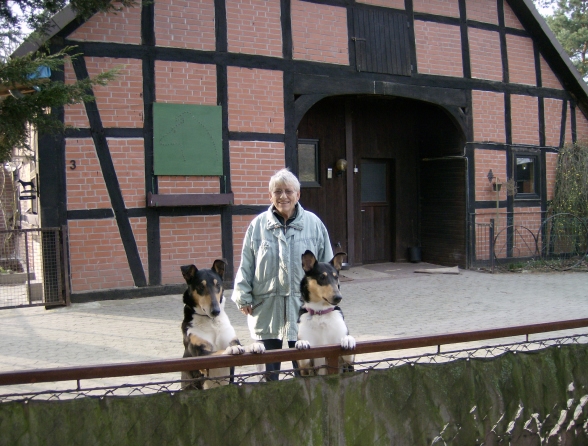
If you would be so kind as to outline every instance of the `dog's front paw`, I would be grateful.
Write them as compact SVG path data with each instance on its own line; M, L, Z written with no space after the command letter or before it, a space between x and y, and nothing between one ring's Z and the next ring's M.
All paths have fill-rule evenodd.
M231 355L239 355L244 353L245 351L245 349L240 345L235 345L227 347L227 348L224 353L224 354Z
M300 350L309 349L311 347L309 342L304 340L298 340L295 345L296 348Z
M265 352L265 347L263 343L259 342L255 342L245 348L245 352L250 353L260 354Z
M355 339L352 336L348 335L341 339L341 347L346 350L353 349L356 347L356 343Z

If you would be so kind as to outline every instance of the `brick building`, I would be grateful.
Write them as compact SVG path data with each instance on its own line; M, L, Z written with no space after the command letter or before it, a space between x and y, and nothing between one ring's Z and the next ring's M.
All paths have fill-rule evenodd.
M219 257L228 259L230 274L238 267L243 236L250 219L269 206L267 183L271 174L287 165L303 180L301 203L324 219L335 249L347 251L349 264L407 260L407 247L420 243L424 261L465 267L472 253L468 223L498 217L501 225L520 224L539 225L551 196L558 150L563 144L588 136L588 89L529 0L157 0L116 14L98 14L80 23L68 8L57 15L51 36L54 49L71 44L83 55L52 76L69 81L119 66L119 76L106 87L95 88L96 102L54 111L75 128L59 139L39 139L41 216L43 226L68 226L71 288L73 296L91 292L115 295L117 289L137 287L136 295L181 282L179 266L194 262L203 268ZM492 183L510 180L517 186L514 195L494 191Z

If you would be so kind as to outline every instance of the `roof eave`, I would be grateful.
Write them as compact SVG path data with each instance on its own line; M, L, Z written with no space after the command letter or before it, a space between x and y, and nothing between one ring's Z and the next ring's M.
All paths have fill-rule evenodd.
M13 52L12 57L21 57L34 52L41 48L44 44L68 25L77 17L70 3L51 18L48 29L40 38L36 39L31 38L26 40Z

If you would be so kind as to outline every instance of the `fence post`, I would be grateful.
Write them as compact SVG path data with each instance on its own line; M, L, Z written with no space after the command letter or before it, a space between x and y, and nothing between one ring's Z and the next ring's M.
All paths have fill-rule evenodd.
M490 260L491 272L494 273L495 271L495 263L494 242L495 221L494 219L490 219L489 236L489 250Z

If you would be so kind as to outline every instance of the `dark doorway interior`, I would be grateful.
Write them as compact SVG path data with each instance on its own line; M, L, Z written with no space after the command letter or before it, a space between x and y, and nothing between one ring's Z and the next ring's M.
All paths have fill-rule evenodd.
M348 261L353 265L391 261L407 261L407 247L423 242L421 231L421 219L426 215L433 215L425 203L421 203L421 162L423 158L455 156L462 154L465 138L451 117L440 107L419 101L394 97L343 96L326 98L315 104L303 117L298 128L298 138L318 140L318 183L302 189L301 204L321 217L329 231L334 250L348 252ZM465 204L465 189L447 192ZM339 159L347 160L347 172L337 171L336 166ZM427 261L427 246L423 245L423 260ZM465 223L465 212L450 220L462 219ZM436 240L427 238L427 243L437 244Z

